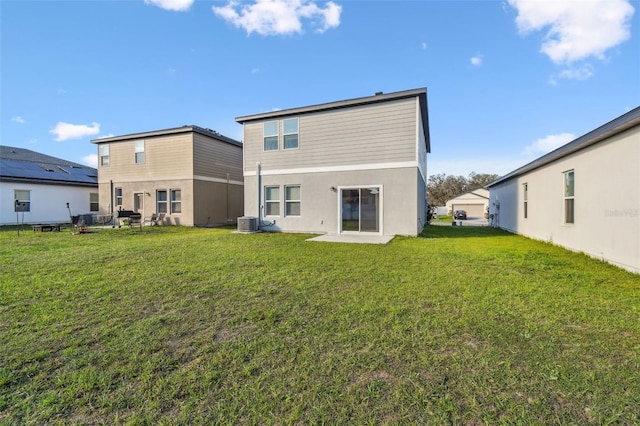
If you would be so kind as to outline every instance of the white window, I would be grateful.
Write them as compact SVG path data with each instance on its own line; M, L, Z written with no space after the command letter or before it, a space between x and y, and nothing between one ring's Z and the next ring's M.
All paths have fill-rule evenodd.
M284 149L291 149L298 148L298 118L284 119L283 122Z
M524 217L525 219L528 218L528 183L524 183L523 186L524 203L523 207Z
M279 150L279 125L278 121L270 121L263 124L264 144L264 151Z
M137 164L141 164L145 162L145 142L143 141L136 141L135 144L135 163Z
M121 206L122 206L123 202L123 193L122 188L115 188L115 203L116 207Z
M99 194L97 193L90 193L90 210L91 212L95 212L99 211Z
M568 224L574 223L574 171L572 170L564 173L564 222Z
M176 214L181 213L181 190L179 189L173 189L170 191L171 195L171 214Z
M110 158L109 151L110 153L110 148L109 144L102 144L99 146L100 158L100 165L103 166L109 166L110 162Z
M14 190L14 212L30 212L30 190Z
M290 186L285 186L285 216L300 216L301 212L301 191L299 185L294 185Z
M280 216L280 190L279 186L265 186L265 216Z
M156 212L159 214L166 214L168 210L167 209L167 191L165 190L157 190L156 193Z

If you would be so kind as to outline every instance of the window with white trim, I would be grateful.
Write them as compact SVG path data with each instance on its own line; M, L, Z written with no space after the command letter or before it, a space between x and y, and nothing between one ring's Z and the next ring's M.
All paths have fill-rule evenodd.
M280 186L265 186L265 216L280 216Z
M30 212L30 190L14 190L14 212Z
M167 190L157 190L156 193L156 212L159 214L166 214L168 210L167 209Z
M279 150L279 122L277 121L264 122L263 127L264 151Z
M298 118L292 118L283 120L283 131L284 149L294 149L298 148Z
M145 161L145 142L143 141L136 141L135 144L134 148L135 154L135 163L138 164L143 164Z
M575 192L574 171L572 170L564 173L564 223L570 224L574 224L574 206L575 200L574 194Z
M528 218L528 183L524 183L523 186L523 207L524 219Z
M300 185L292 185L290 186L285 186L285 216L300 216L301 212L301 192Z
M171 209L171 214L177 214L181 213L181 190L179 189L173 189L170 191L171 201L170 207Z
M123 202L123 192L122 188L115 188L115 203L116 207L122 206Z
M100 158L100 166L109 166L110 162L110 148L109 144L100 144L99 146Z
M95 212L99 211L99 194L97 193L90 193L90 210L91 212Z

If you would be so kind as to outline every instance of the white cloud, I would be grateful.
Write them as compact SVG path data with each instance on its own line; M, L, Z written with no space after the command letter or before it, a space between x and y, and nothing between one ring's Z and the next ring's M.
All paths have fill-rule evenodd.
M91 154L83 157L82 160L86 165L96 168L98 165L98 158L97 154Z
M212 10L218 16L238 27L244 29L249 35L253 32L263 35L303 33L302 19L309 20L318 33L322 33L331 28L339 26L342 7L331 1L327 2L323 9L311 0L256 0L254 4L244 5L234 0L230 0L226 6L219 7L213 6Z
M254 68L251 70L251 74L256 74L260 73L260 68L256 68L258 67Z
M579 67L569 68L562 70L559 74L553 75L550 79L550 83L555 86L558 82L558 79L562 79L577 80L583 81L589 78L593 75L593 67L589 64L584 64Z
M21 124L27 123L26 122L26 120L20 116L16 116L16 117L11 118L11 121Z
M96 138L96 139L100 139L107 138L115 136L114 134L109 134L105 135L101 135Z
M91 125L77 125L64 122L58 122L54 128L49 131L56 136L56 141L64 141L70 139L75 139L98 134L100 131L100 124L95 122L91 123Z
M549 28L541 47L541 52L545 54L556 64L568 64L591 57L604 60L606 51L630 38L630 20L634 13L634 9L628 0L585 0L579 1L557 0L553 1L543 0L508 0L509 4L518 11L516 23L521 34L527 34Z
M149 4L154 5L166 10L173 11L184 11L188 10L191 6L195 0L145 0L145 4Z
M483 56L479 54L475 56L470 58L471 65L478 66L482 65L483 61Z
M540 155L545 154L552 151L557 148L575 139L575 135L568 133L559 133L561 134L550 135L539 139L535 141L530 145L525 148L525 155L533 155L535 154Z
M427 48L427 44L426 42L422 42L422 46L421 44L423 50L426 50Z

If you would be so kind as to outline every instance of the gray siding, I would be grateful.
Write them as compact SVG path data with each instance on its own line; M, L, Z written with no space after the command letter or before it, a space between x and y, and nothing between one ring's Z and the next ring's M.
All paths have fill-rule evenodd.
M244 129L245 145L245 171L255 171L255 162L261 162L263 169L273 169L371 164L416 161L417 125L418 115L417 97L338 110L319 112L299 116L299 149L282 150L282 140L280 140L280 150L263 152L263 121L245 123Z
M228 172L230 181L243 182L242 171L242 147L219 141L200 134L194 134L194 148L193 164L195 176L204 176L219 179L226 180Z

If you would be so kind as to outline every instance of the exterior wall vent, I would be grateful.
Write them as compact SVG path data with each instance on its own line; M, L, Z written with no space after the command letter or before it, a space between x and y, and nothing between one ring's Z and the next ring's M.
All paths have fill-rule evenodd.
M256 217L245 216L241 217L238 217L237 222L237 228L238 232L248 232L246 233L258 232L258 221Z

